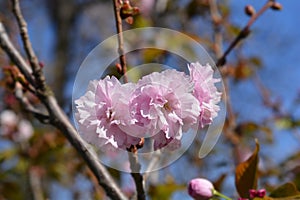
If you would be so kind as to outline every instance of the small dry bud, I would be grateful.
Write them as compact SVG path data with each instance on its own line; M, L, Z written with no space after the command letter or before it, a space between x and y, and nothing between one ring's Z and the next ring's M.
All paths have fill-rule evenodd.
M280 3L276 2L275 1L271 7L273 10L282 10L282 5Z
M122 71L122 67L121 64L117 63L116 66L118 73L120 73L121 74L123 70Z
M249 16L253 16L255 13L256 12L253 6L251 5L247 5L245 8L245 13Z

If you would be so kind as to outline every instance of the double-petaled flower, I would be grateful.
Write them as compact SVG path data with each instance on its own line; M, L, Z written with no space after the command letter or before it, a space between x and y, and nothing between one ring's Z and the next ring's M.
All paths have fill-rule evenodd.
M219 110L220 92L218 92L215 83L221 80L213 78L213 70L210 65L203 66L198 63L189 64L190 76L175 70L166 70L162 72L155 72L141 78L136 84L130 83L121 84L117 78L108 76L102 80L96 81L91 81L85 95L75 101L76 107L76 112L75 116L78 122L79 131L83 138L90 143L100 147L104 146L108 146L116 148L128 148L132 145L136 145L140 142L141 138L152 138L154 141L154 149L160 149L167 146L172 149L180 148L182 134L193 126L198 124L202 127L211 123Z

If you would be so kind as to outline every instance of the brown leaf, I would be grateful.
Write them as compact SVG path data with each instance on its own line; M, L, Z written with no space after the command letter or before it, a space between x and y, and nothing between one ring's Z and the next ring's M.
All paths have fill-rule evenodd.
M276 198L280 197L284 197L297 196L295 195L299 196L300 194L300 193L297 189L297 188L294 183L287 182L289 183L286 183L282 185L273 191L270 195L270 197L274 197Z
M235 175L235 184L240 197L245 198L249 198L249 190L252 189L256 189L257 185L257 176L259 157L258 155L259 151L259 144L257 140L255 140L256 142L256 147L251 157L244 162L240 163L236 168Z

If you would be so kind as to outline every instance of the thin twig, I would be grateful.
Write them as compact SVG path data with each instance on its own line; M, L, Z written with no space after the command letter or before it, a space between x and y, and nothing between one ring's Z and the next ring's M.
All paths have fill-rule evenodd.
M122 70L121 73L124 77L124 82L127 83L128 81L127 74L126 76L127 69L126 58L124 52L124 42L122 26L122 19L120 15L119 3L118 0L113 0L114 11L115 17L116 26L118 37L117 35L118 41L118 46L119 44L118 51L119 57Z
M221 57L223 53L222 50L223 50L222 46L223 42L223 38L221 33L221 29L220 25L222 21L222 18L217 6L216 1L217 0L209 0L209 3L210 13L214 28L214 50L217 58Z
M223 37L221 32L222 18L222 17L217 6L216 0L209 0L209 5L211 18L213 23L214 31L214 49L216 57L221 57L223 53ZM236 116L233 110L231 103L230 95L224 95L226 104L227 112L227 122L228 126L224 130L224 136L228 139L231 144L233 148L233 152L236 152L237 148L238 138L234 135L234 131L236 127ZM228 80L228 76L223 76L223 82L224 86L225 94L229 94L230 86L229 88ZM235 155L234 158L236 158Z
M37 89L45 90L45 78L42 73L41 67L39 63L38 59L35 54L31 43L29 37L28 33L27 24L21 12L19 0L11 0L13 7L13 12L16 18L20 31L20 33L25 51L29 60L29 62L32 68L34 77L36 80L36 85Z
M32 71L30 67L23 58L19 52L12 43L8 36L7 32L6 32L5 28L1 22L0 23L0 45L1 47L7 54L16 65L25 77L27 81L33 85L34 85L34 80L31 75Z
M36 200L44 200L43 193L41 178L41 176L37 170L39 169L35 167L30 167L29 170L29 176L30 188L32 191L33 199Z
M119 44L118 50L121 67L122 71L121 72L123 76L124 82L127 83L128 79L126 74L127 68L126 64L126 60L124 52L124 41L122 27L122 19L120 15L119 1L117 0L113 0L114 11L115 17L116 27L118 36L118 46ZM145 196L144 185L143 177L139 172L141 167L138 161L137 150L133 153L129 152L128 155L130 163L131 170L132 172L131 174L135 182L138 200L145 200Z
M145 194L144 187L144 183L143 176L139 173L140 171L141 166L139 162L138 163L138 158L137 151L135 152L128 152L129 161L130 163L130 167L132 172L131 174L135 182L137 195L137 199L140 200L144 200L146 199Z
M58 104L54 96L50 95L53 93L49 89L41 91L45 94L38 97L46 107L48 111L50 119L50 123L60 130L65 136L68 140L81 156L87 164L96 177L99 183L103 188L108 196L112 199L117 200L125 200L127 199L110 175L106 169L99 161L97 157L87 145L80 136L62 109ZM30 68L24 59L16 49L13 45L8 36L1 22L0 23L0 45L2 49L6 52L10 59L20 70L28 80L32 80L30 73Z
M252 15L245 27L241 30L237 36L232 42L221 57L218 59L216 65L219 67L225 65L227 56L234 48L239 42L248 36L250 32L250 28L257 19L268 9L274 4L274 1L272 0L268 0L264 6L255 14Z
M21 87L20 83L16 83L15 91L15 95L17 99L21 102L23 106L26 110L34 115L40 122L45 123L49 123L49 115L46 114L33 106L29 101L24 95L22 85Z
M262 100L265 106L269 107L274 113L275 114L279 116L285 116L286 114L282 109L282 105L278 102L276 102L272 101L271 97L270 92L262 82L257 73L254 73L253 78L254 83L257 87L257 88L261 95Z

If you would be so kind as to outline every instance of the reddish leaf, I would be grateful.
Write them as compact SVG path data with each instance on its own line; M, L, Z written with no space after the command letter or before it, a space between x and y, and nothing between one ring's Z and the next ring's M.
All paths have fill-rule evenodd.
M251 157L244 162L240 163L236 168L235 175L235 184L240 197L245 198L249 198L249 189L256 189L257 185L257 172L259 157L258 155L259 151L259 144L257 140L256 141L256 147Z

